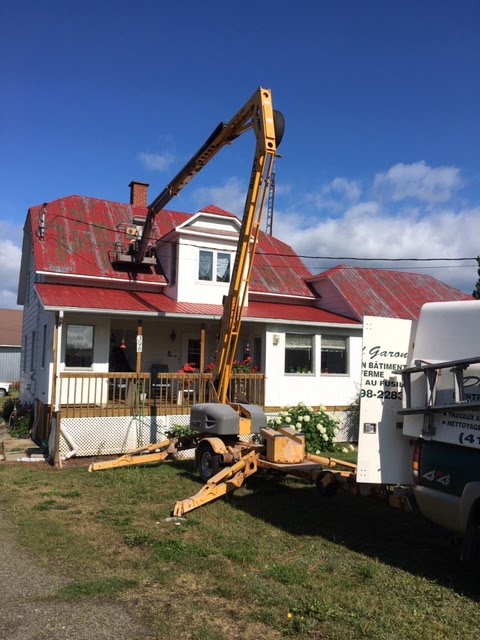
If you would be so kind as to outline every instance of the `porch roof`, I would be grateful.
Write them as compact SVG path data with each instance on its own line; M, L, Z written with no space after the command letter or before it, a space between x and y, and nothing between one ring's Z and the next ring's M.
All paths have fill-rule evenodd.
M41 301L46 310L78 311L84 313L129 314L158 317L220 318L224 310L221 305L178 302L161 293L130 291L120 289L53 284L37 283L35 287ZM347 326L361 327L361 322L312 306L250 301L243 314L244 319L316 324L337 324Z

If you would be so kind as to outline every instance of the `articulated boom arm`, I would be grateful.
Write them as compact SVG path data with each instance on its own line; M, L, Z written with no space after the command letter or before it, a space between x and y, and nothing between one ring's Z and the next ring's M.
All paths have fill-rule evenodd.
M270 91L259 88L251 98L227 124L220 123L202 146L149 206L141 240L135 255L135 261L140 264L143 260L150 240L155 217L160 210L164 209L168 202L182 190L220 150L249 129L253 128L257 137L257 148L272 148L275 154L275 135L274 116L271 101ZM284 121L279 113L277 119Z
M217 402L226 403L229 384L240 332L243 311L259 236L262 217L268 193L269 182L272 174L277 147L283 135L283 116L273 110L270 93L261 89L251 102L253 125L257 140L250 180L240 232L233 271L228 295L225 300L220 330L219 351L215 368L212 375L212 385Z

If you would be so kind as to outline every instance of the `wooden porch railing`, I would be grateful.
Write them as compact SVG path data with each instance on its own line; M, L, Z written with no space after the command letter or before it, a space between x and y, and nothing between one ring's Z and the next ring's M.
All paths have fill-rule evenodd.
M191 406L196 403L213 401L209 393L209 380L212 374L160 373L152 377L150 373L96 373L60 372L59 388L60 408L63 417L108 417L133 415L139 413L146 415L168 415L189 413ZM264 407L265 393L265 374L238 373L233 375L229 387L228 398L230 402L248 402Z

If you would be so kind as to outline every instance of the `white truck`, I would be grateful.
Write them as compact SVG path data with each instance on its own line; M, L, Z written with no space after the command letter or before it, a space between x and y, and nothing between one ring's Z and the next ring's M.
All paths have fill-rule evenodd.
M428 519L450 530L463 534L462 560L480 562L480 301L473 301L430 303L423 306L418 321L371 317L365 317L360 413L360 425L357 482L372 485L379 484L394 487L411 487L419 511Z
M8 395L13 392L14 389L12 383L6 382L0 382L0 398L5 396Z

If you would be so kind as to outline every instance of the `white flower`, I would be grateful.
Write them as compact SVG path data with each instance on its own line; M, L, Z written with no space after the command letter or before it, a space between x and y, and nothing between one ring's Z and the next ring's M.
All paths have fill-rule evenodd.
M276 417L275 420L275 424L280 425L282 424L282 421L280 417Z
M354 446L350 444L349 447L350 451L355 451L355 447Z
M326 428L322 425L321 424L320 430L319 430L321 434L326 434Z
M304 422L308 423L310 420L310 416L308 415L304 415L303 418Z
M316 455L320 455L320 450L316 450L315 454L316 452Z
M321 411L325 411L326 408L324 404L320 404L319 406L319 410Z
M317 429L320 433L322 428L322 425L319 424L317 425L316 426Z
M328 439L328 436L325 432L323 435L324 436L322 436L325 441L329 440Z
M296 430L300 430L302 427L301 423L299 422L297 422L295 426Z
M302 401L299 401L297 406L302 407L306 406L304 405L306 404Z
M288 423L292 422L291 421L291 417L290 416L286 416L285 418L285 422Z
M309 413L313 413L313 409L310 405L309 407L308 405L307 410Z
M345 447L343 447L342 450L343 453L348 453L348 449Z

